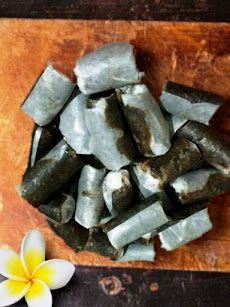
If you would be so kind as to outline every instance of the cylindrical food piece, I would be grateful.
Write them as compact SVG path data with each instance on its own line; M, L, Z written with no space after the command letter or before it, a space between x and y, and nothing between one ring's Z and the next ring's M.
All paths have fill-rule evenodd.
M77 82L80 89L84 94L91 94L108 90L124 86L130 84L135 84L140 82L142 77L144 74L138 71L135 60L133 46L126 42L117 42L113 43L107 44L96 50L86 55L79 59L74 70L77 77Z
M61 133L60 135L57 131L53 132L47 129L37 126L35 126L33 134L32 145L31 143L30 159L30 163L29 167L33 167L35 163L36 162L45 156L61 139Z
M219 170L225 175L230 175L230 142L228 138L224 135L219 133L212 128L203 124L196 122L190 121L183 126L179 131L178 129L178 136L185 137L197 144L201 151L204 159L212 165Z
M35 206L39 206L40 204L44 203L66 182L76 173L78 169L82 167L83 163L82 158L76 154L72 148L70 148L66 142L62 140L45 156L36 163L32 168L27 171L23 177L23 181L19 189L21 196L27 200Z
M79 154L90 154L89 144L90 134L85 121L85 110L88 97L83 94L79 94L71 101L65 109L60 116L60 122L59 127L61 132L64 137L65 141Z
M162 113L159 106L151 94L146 85L142 84L137 84L124 87L117 90L118 96L121 102L123 111L132 132L140 153L145 156L149 157L162 155L166 153L170 147L170 137L169 126Z
M155 254L153 241L151 241L147 246L142 240L138 240L128 245L124 252L124 255L120 258L117 260L122 262L133 261L149 261L153 262L155 257Z
M206 208L202 210L194 213L186 218L182 219L173 225L165 229L159 233L159 238L161 242L161 247L167 250L167 251L171 251L187 243L200 237L207 232L212 228L212 224L209 218L208 209Z
M119 109L117 99L115 94L114 94L106 98L101 98L94 100L89 100L85 112L86 123L90 133L90 150L102 163L108 170L118 170L122 167L129 164L133 159L135 155L135 148L129 135L126 130L123 122L122 115Z
M89 231L75 222L76 221L72 220L65 224L61 224L52 222L49 219L48 222L49 224L54 230L73 250L77 252L83 250L84 250L86 242L87 242L88 238Z
M201 169L192 171L182 175L170 184L174 189L179 201L184 204L187 203L191 203L209 198L209 197L217 195L229 190L230 190L230 177L224 176L218 171L214 169Z
M47 218L61 224L64 224L70 221L74 215L76 206L74 198L70 195L64 194L66 193L62 193L60 194L59 194L52 200L46 204L45 205L41 205L38 207L39 211L46 215Z
M175 208L175 207L172 209L167 211L167 214L169 218L169 221L163 225L159 227L153 232L152 233L152 237L164 230L191 216L200 211L208 207L208 203L205 199L205 201L196 202L192 204L180 205Z
M94 227L90 229L89 230L89 237L87 242L85 246L85 250L93 252L95 252L100 255L104 256L109 257L113 260L117 260L118 258L122 257L123 253L123 248L122 248L118 250L113 247L109 241L107 236L100 228Z
M170 81L166 83L160 98L162 105L166 111L179 117L200 122L208 125L211 119L220 106L224 102L219 96L203 91L183 85L179 84Z
M141 203L129 209L107 223L103 226L103 230L106 232L111 243L116 249L118 249L138 239L145 234L154 230L169 221L169 219L164 211L165 199L160 193L151 196L145 200Z
M102 191L102 185L103 181L106 171L105 169L97 169L89 165L85 165L82 170L79 181L78 190L78 194L76 206L75 220L80 224L86 228L90 228L98 225L102 217L104 209L104 203Z
M178 138L167 153L165 155L148 159L143 162L137 163L133 168L138 184L140 190L144 197L147 197L151 195L164 189L165 185L185 172L191 169L201 158L201 154L197 146L192 142L186 139L182 138Z
M44 71L36 83L22 106L22 110L30 116L39 126L44 126L50 123L59 112L62 108L71 94L75 86L72 81L62 74L54 69L50 64Z
M129 172L126 170L121 170L119 171L112 171L107 174L104 180L103 185L103 196L108 209L113 216L117 215L117 213L120 213L125 210L131 205L133 198L133 190L132 185L130 181Z

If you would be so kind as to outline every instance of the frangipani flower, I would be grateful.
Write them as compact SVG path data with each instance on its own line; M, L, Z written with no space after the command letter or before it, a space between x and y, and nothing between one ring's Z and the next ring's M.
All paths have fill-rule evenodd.
M67 261L56 259L45 261L45 242L40 232L36 230L31 230L25 237L22 244L20 256L12 250L0 249L0 274L4 276L8 279L0 283L0 306L8 306L15 303L25 296L26 301L29 307L52 307L52 299L51 290L62 288L69 282L73 275L75 270L74 265Z

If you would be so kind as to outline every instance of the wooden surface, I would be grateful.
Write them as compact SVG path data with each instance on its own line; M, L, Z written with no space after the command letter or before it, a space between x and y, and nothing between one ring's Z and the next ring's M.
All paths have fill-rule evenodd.
M92 267L76 267L76 272L72 280L65 288L52 292L53 296L53 307L128 307L126 306L135 307L183 307L187 306L192 307L229 307L230 274L223 273L219 273L168 271L157 271L137 269L128 269ZM22 299L20 302L11 307L27 307L26 302Z
M47 18L66 18L89 19L108 19L157 20L208 21L230 21L230 4L229 0L143 0L15 0L0 0L0 16L5 17Z
M158 97L163 84L168 79L194 86L220 94L225 98L230 98L230 73L229 69L230 61L229 47L230 41L230 24L141 22L77 21L55 21L7 20L1 19L0 24L0 53L1 57L0 72L0 125L1 129L0 146L0 247L7 246L18 250L25 233L32 228L39 228L45 236L47 241L48 257L59 257L69 259L75 264L88 265L143 267L151 269L170 269L193 270L230 271L230 245L229 241L230 229L230 195L226 194L212 200L210 207L210 212L213 223L213 230L200 239L181 248L174 252L168 253L160 249L157 242L157 258L155 263L116 263L91 253L83 252L77 254L64 244L61 238L54 235L43 216L18 196L16 188L26 167L29 152L33 123L20 109L21 104L36 79L46 64L50 62L70 76L76 58L106 42L126 40L136 45L139 67L146 72L146 81L156 97ZM229 110L214 124L223 131L230 133L230 114Z

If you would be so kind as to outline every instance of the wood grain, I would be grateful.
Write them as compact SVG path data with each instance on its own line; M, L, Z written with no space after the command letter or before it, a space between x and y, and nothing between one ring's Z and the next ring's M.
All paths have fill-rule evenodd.
M163 20L186 21L209 21L228 22L230 19L230 4L229 0L221 0L221 2L217 0L130 0L59 0L0 0L0 16L5 17L44 18L63 18L86 19L113 19L118 20L122 19L131 20Z
M0 247L6 246L19 250L22 238L26 232L32 228L39 228L46 237L48 257L59 257L69 259L75 264L88 265L119 266L192 270L230 271L230 245L229 241L230 229L230 193L212 199L210 206L210 212L213 223L213 230L202 238L175 251L168 253L160 249L157 242L157 259L155 263L116 263L88 252L74 253L62 240L54 234L41 214L18 196L16 189L27 164L33 124L31 120L20 111L20 106L36 79L49 61L66 74L71 75L71 70L76 60L85 53L107 42L128 40L137 47L138 66L146 72L145 80L157 98L164 82L168 79L204 89L222 95L225 99L230 99L230 56L229 52L230 24L148 22L108 21L84 21L12 20L2 19L0 23L0 53L1 57L0 68L0 125L1 129L0 146ZM229 112L224 112L215 125L225 132L230 132Z
M193 272L149 270L120 268L82 267L77 266L75 275L69 284L64 288L52 292L53 296L53 307L114 307L156 307L160 306L167 307L182 307L186 306L193 307L229 307L229 294L230 274L223 273ZM19 302L11 307L28 307L24 299Z

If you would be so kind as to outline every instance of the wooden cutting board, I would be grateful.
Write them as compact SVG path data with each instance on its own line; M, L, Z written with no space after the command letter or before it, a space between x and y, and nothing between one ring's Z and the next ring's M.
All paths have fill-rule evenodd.
M213 92L221 95L225 98L230 99L230 24L153 22L103 21L31 20L16 20L0 19L0 160L0 247L7 247L19 250L21 241L25 233L32 228L39 228L47 240L47 249L48 257L66 258L76 264L89 265L121 266L169 269L230 271L230 193L212 199L209 210L213 224L213 230L199 239L173 252L168 253L160 249L158 241L156 245L157 257L155 263L116 263L92 253L82 252L77 254L68 247L50 228L42 215L19 196L16 189L26 168L29 153L33 123L20 109L21 104L44 67L50 62L65 73L70 75L75 62L79 57L105 43L113 41L129 41L137 47L138 67L146 72L145 82L149 85L154 95L158 98L164 82L168 79ZM227 107L214 122L217 129L230 134L230 111Z

